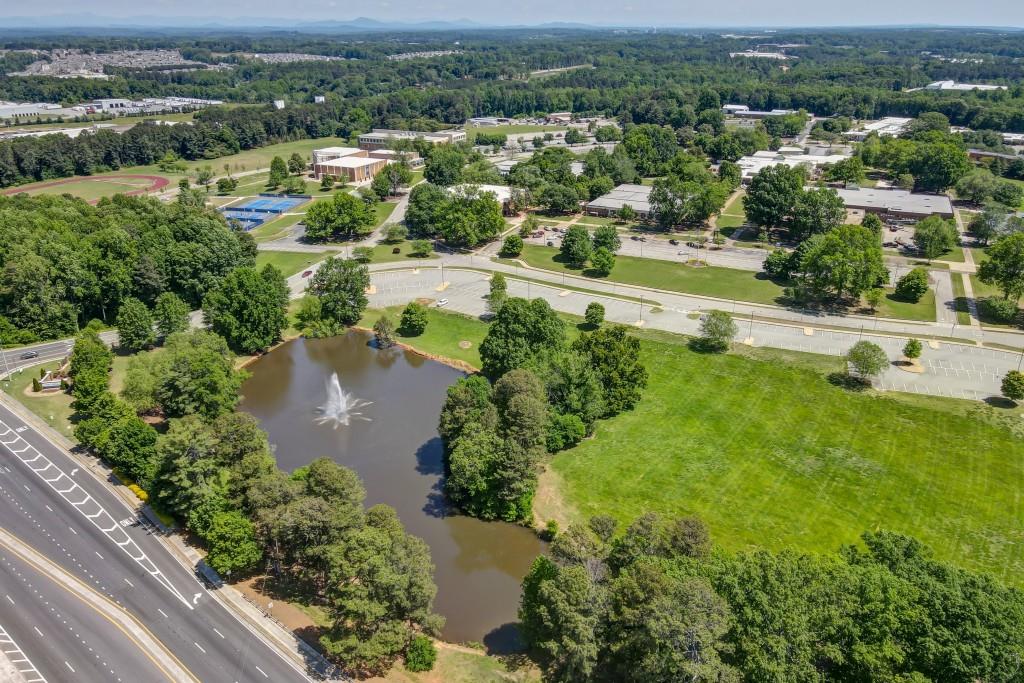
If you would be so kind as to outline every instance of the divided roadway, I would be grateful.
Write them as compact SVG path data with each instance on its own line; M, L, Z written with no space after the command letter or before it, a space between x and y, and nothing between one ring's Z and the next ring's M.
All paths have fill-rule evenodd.
M6 530L33 546L45 556L129 611L181 660L182 664L203 683L282 682L310 682L304 671L222 605L195 577L193 571L156 538L158 533L104 483L5 406L0 403L0 519ZM6 600L0 601L0 623L7 622L14 607ZM103 632L103 638L117 643L121 635L112 627Z

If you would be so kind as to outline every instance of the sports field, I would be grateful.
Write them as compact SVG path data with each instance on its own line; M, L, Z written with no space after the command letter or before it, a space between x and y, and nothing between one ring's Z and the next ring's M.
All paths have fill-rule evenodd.
M32 195L45 194L63 195L70 194L94 203L103 197L119 193L133 195L158 191L170 183L166 177L152 175L118 174L110 174L102 176L70 178L8 188L3 193L9 195L24 192Z

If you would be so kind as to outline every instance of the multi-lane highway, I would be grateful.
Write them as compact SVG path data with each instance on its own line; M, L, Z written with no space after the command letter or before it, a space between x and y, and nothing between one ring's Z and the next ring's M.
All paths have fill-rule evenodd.
M137 513L93 474L9 409L0 404L0 527L30 544L43 555L134 615L166 648L173 652L192 676L205 683L309 681L302 665L287 657L225 607L195 577L192 569L157 538L157 532L138 518ZM0 598L0 624L7 624L15 614L19 624L32 617L24 612L32 603L23 588L4 580L5 590L15 602ZM60 659L80 656L76 641L57 637L49 645ZM93 623L91 633L114 644L123 636L114 628ZM55 680L117 680L67 676ZM130 671L124 680L149 681ZM17 640L22 647L29 647L22 635ZM113 664L113 654L106 661Z
M172 681L187 676L180 667L163 668L161 661L172 658L164 651L158 659L129 629L114 637L109 637L119 626L104 614L116 611L116 606L107 603L105 612L94 604L104 599L95 593L91 602L83 599L80 592L68 588L69 579L56 568L44 569L0 543L0 597L6 604L0 628L0 645L25 682L77 680L125 682L134 681Z

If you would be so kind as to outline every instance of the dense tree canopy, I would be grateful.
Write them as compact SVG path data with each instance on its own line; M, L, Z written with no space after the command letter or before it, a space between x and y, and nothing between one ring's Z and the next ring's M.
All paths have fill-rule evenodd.
M4 342L25 342L71 335L90 318L101 318L113 323L121 304L131 297L151 305L162 292L171 292L197 308L204 294L233 268L254 263L250 237L234 232L215 211L145 198L118 196L94 206L65 196L18 196L0 198L0 335Z

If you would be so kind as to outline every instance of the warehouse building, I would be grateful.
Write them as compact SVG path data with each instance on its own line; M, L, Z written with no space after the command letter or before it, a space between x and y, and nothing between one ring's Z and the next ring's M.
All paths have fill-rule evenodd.
M621 184L608 193L586 204L585 212L589 215L608 217L616 216L623 207L628 205L635 211L638 218L645 219L651 217L651 208L649 197L653 188L649 186L630 184Z
M913 193L906 190L870 188L836 189L847 209L854 209L876 214L884 218L899 219L922 219L932 215L938 215L944 218L952 218L954 214L950 198L945 195Z
M434 132L427 132L386 129L373 129L370 133L360 134L359 139L359 148L369 151L391 148L396 140L422 140L433 145L463 142L467 140L466 131L458 129Z

